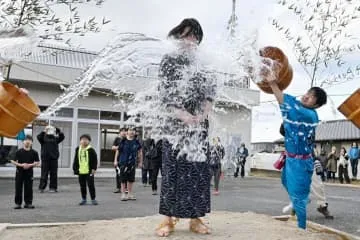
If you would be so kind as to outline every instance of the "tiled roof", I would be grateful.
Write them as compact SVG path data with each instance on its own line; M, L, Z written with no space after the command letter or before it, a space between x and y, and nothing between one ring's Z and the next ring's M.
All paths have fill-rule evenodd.
M351 140L360 139L360 129L356 127L353 123L347 120L333 120L335 121L330 121L324 122L317 127L316 130L316 141L338 140Z
M23 61L50 65L54 65L66 67L83 69L87 67L95 58L98 54L97 52L60 46L56 45L46 44L42 44L37 45L36 49L32 50L30 55L24 57Z
M315 136L316 141L324 141L355 140L360 140L360 129L355 126L351 121L347 120L334 120L330 121L322 122L316 129L316 138ZM284 142L284 138L280 138L273 142L277 143L281 143Z

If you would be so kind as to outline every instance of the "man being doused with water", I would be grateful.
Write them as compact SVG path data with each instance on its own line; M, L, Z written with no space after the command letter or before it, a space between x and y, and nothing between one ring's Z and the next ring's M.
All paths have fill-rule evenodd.
M159 87L159 93L161 104L166 110L165 123L161 131L165 138L163 142L163 173L159 212L166 217L156 231L159 236L167 237L174 229L177 218L190 218L190 230L195 233L206 234L210 233L209 228L199 219L210 212L210 177L208 131L208 115L214 99L216 86L212 80L204 75L197 67L199 63L196 58L196 50L202 39L203 33L200 25L196 19L185 19L167 35L176 41L179 50L163 57L160 66L161 83Z
M306 206L308 202L313 171L313 162L312 155L313 151L316 125L319 123L317 112L314 110L326 104L327 96L324 90L318 87L311 88L299 101L294 97L283 93L279 88L276 81L278 76L278 71L264 71L266 80L269 84L276 98L279 103L284 121L285 137L286 159L284 168L282 172L282 182L288 193L298 219L298 224L299 228L306 229Z

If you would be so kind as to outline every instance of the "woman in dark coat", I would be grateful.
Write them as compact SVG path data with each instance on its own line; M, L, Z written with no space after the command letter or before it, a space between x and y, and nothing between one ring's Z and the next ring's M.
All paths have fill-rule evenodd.
M164 237L169 235L174 229L177 218L190 218L190 230L196 233L206 234L210 233L209 229L199 218L210 212L210 177L208 131L208 114L212 107L212 103L215 96L215 83L210 79L205 77L196 67L195 53L197 46L201 42L203 33L200 25L196 19L184 19L178 26L171 30L168 36L176 40L179 48L177 52L164 56L160 65L160 76L162 80L159 89L162 104L169 113L166 122L166 126L162 129L163 135L173 137L173 140L163 139L163 174L159 213L166 217L157 229L157 234Z

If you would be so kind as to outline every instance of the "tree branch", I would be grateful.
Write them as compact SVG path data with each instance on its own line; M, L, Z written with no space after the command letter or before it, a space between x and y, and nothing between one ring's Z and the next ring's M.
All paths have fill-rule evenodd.
M17 25L17 26L21 26L22 25L22 21L25 11L25 10L27 6L28 0L24 0L24 2L21 8L20 14L19 15L19 19Z

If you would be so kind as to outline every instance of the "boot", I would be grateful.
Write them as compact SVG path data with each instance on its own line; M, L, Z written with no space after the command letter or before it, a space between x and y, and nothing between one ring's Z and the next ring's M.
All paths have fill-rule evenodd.
M324 215L326 219L334 219L334 216L331 215L328 209L328 205L326 202L325 206L319 206L317 209L317 211Z

